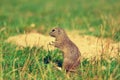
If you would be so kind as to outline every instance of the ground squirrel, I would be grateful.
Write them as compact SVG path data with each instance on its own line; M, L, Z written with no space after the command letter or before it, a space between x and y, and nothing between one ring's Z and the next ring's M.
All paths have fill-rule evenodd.
M56 41L55 39L55 42L52 42L52 46L53 45L59 49L63 52L63 59L64 57L62 68L63 66L63 70L64 68L67 72L72 71L74 71L76 68L80 63L80 52L76 45L70 40L65 31L61 28L57 27L57 28L52 29L50 33L49 34L50 36L55 37Z

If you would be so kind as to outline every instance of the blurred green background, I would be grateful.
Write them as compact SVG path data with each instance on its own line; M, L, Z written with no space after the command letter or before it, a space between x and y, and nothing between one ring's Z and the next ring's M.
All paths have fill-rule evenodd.
M120 37L118 36L120 33L120 1L118 0L1 0L0 3L0 29L1 27L5 27L10 31L10 35L19 33L24 32L25 28L31 27L30 26L31 24L35 24L35 28L41 27L45 27L44 28L41 32L48 32L50 29L51 28L55 26L58 26L72 30L72 29L76 29L81 31L81 33L91 35L97 36L101 36L101 28L104 33L103 37L111 37L116 40L120 40Z

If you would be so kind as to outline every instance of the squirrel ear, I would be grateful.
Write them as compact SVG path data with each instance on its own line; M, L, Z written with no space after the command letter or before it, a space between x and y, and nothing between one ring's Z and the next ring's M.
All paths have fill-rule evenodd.
M58 30L58 34L60 34L61 30L59 28Z

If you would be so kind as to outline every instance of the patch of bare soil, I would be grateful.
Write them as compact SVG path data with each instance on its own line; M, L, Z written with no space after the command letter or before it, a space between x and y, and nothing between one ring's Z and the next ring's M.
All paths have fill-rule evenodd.
M69 37L78 47L81 53L81 56L84 58L89 58L98 57L102 55L100 54L104 54L108 56L114 57L118 55L120 55L120 51L119 53L120 48L119 45L120 47L120 42L118 43L113 43L115 42L110 39L96 38L98 37L84 35L80 36L78 31L74 31L70 32L67 31L67 33ZM55 39L49 36L46 36L39 33L33 32L30 33L17 35L15 36L10 37L5 41L13 44L15 44L20 47L28 47L26 46L32 47L34 46L39 47L43 47L43 49L48 50L52 50L56 49L54 47L49 45L50 42L55 40Z

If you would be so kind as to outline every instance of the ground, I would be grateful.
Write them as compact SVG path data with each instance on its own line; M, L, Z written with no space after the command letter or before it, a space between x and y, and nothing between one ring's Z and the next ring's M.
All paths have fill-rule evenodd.
M99 57L102 55L100 54L105 54L109 56L114 57L117 55L118 55L118 53L120 42L117 42L117 43L112 40L109 38L102 38L98 37L100 38L94 36L82 35L79 34L80 32L76 30L77 31L73 30L75 31L67 31L67 33L69 37L78 47L81 53L81 56L84 58L90 58ZM35 46L38 47L42 47L46 50L52 50L56 49L54 47L49 45L50 42L55 40L54 39L54 38L51 37L47 35L48 36L35 32L29 32L31 33L22 34L14 36L9 37L7 40L7 42L13 43L20 47L27 47L27 46L31 47Z

